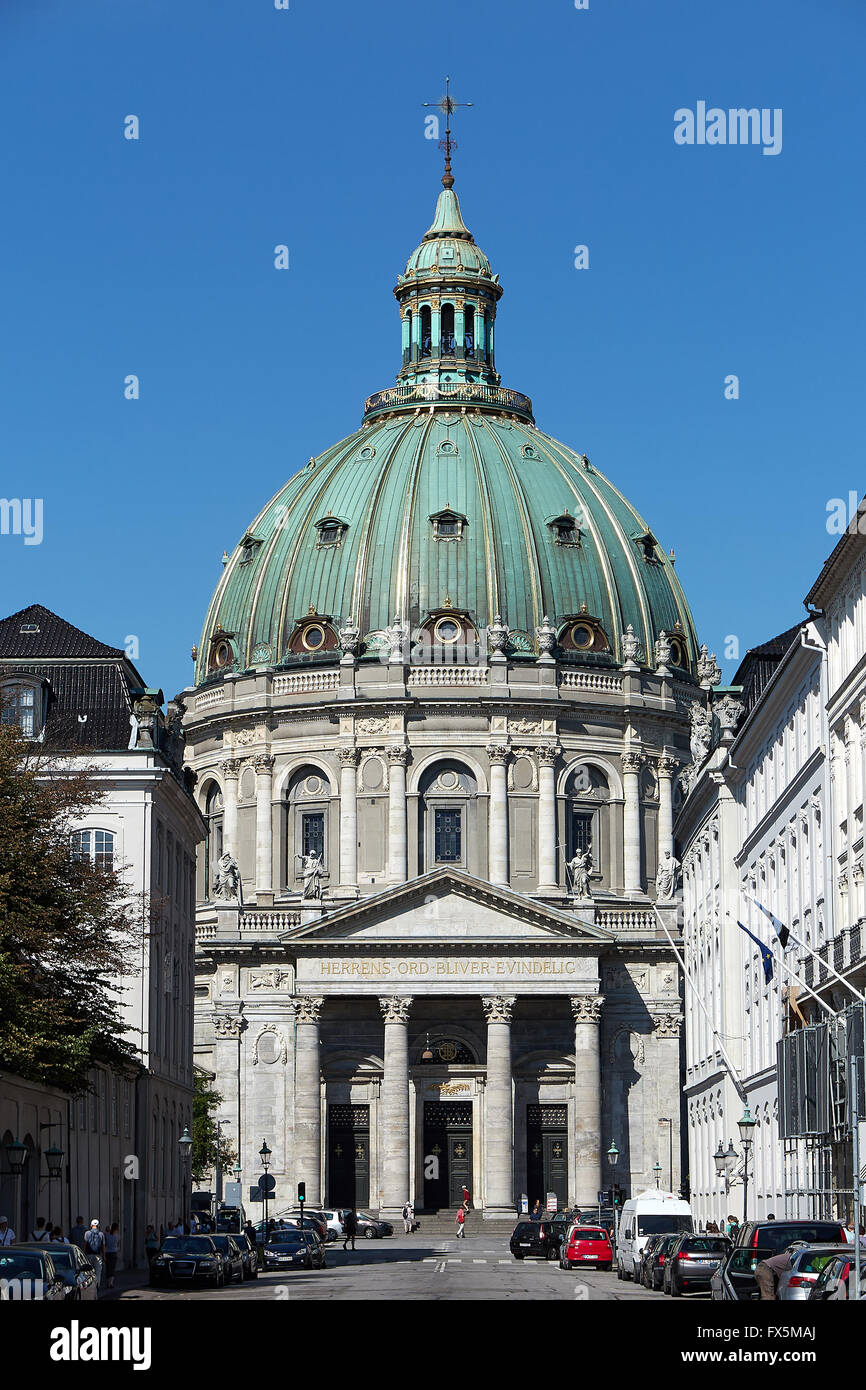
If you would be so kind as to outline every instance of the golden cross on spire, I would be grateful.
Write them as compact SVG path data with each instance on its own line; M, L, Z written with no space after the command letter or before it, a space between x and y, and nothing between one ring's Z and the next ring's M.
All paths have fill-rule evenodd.
M443 186L450 189L454 183L451 168L451 150L457 148L457 142L451 139L450 117L453 111L460 107L471 107L473 103L455 101L450 95L450 76L446 76L446 95L436 103L422 103L426 107L434 106L444 114L446 119L446 131L444 141L439 141L439 148L445 151L445 170L442 180Z

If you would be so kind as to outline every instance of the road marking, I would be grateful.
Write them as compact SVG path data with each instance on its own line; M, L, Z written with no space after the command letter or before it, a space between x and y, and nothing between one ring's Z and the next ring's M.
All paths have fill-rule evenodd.
M475 1258L472 1262L475 1264L485 1264L487 1263L486 1259Z
M425 1263L431 1263L438 1264L439 1262L436 1257L425 1257L423 1261Z
M501 1265L506 1264L504 1265L509 1265L513 1262L509 1259L499 1259L498 1262Z

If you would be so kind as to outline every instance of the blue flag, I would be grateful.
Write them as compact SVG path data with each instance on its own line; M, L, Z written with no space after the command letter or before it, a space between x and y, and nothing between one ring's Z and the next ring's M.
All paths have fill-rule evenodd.
M772 924L784 949L786 947L789 937L789 931L787 927L776 918L772 912L756 900L752 899L755 904L768 918Z
M738 920L738 925L752 940L757 946L761 954L762 962L766 983L770 983L774 975L774 957L771 949L767 946L746 927Z

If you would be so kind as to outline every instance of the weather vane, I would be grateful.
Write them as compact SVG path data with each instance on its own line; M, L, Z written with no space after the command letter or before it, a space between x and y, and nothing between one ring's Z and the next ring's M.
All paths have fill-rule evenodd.
M445 139L439 141L439 148L445 151L445 170L442 180L443 185L447 188L451 188L455 184L451 171L451 150L457 148L457 142L451 138L450 117L453 111L460 107L469 107L474 104L470 102L456 102L450 95L450 76L446 76L446 95L436 103L422 103L426 107L435 107L445 115L446 121L446 130Z

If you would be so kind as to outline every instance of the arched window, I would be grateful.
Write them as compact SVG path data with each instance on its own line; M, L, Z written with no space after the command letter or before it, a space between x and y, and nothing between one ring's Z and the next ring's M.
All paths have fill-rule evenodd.
M490 363L490 317L486 310L483 315L484 331L484 361Z
M475 311L474 306L470 304L465 306L464 315L464 352L467 359L474 359L475 351Z
M405 314L405 321L407 326L405 342L406 344L403 354L403 359L404 365L411 360L413 349L413 340L412 336L413 324L413 315L411 310Z
M455 325L455 310L453 304L447 303L442 305L441 318L441 337L442 341L441 356L454 356L456 352Z
M571 772L566 783L565 808L565 843L569 862L575 855L589 851L592 857L591 877L602 884L608 881L608 860L610 839L608 822L609 790L607 779L599 769L592 765L580 764Z
M432 351L431 307L427 305L423 305L420 310L421 322L420 347L420 355L423 359L431 357Z
M223 852L223 795L218 785L212 781L206 792L204 808L207 831L204 848L204 899L209 902L219 860Z
M22 681L9 681L0 688L0 717L4 724L17 725L27 738L37 738L42 730L43 717L41 688L35 684Z
M71 839L72 857L76 860L89 860L100 868L111 869L114 863L115 845L115 835L110 831L98 829L73 832Z
M421 872L445 865L468 869L473 861L475 818L477 807L477 781L463 764L448 760L437 763L426 771L420 782L419 867Z
M315 854L321 861L323 870L327 870L329 842L328 811L331 791L329 782L319 768L309 766L298 770L292 777L286 793L287 825L286 854L286 882L288 891L302 891L304 883L302 858Z

